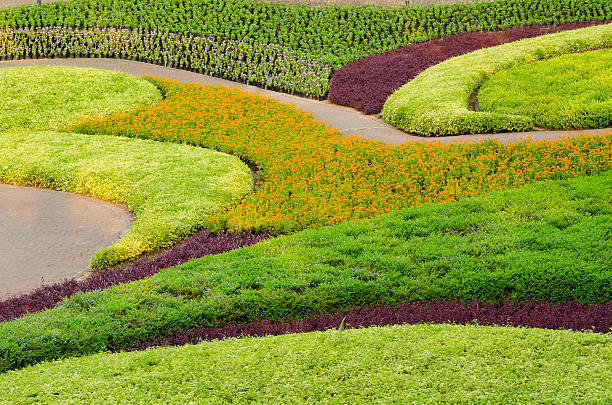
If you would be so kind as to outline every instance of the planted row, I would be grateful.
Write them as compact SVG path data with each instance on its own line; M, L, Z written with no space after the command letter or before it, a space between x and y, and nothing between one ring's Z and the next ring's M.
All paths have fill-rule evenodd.
M220 0L167 0L151 2L136 0L88 0L76 2L55 2L35 7L25 7L0 10L0 24L17 28L49 26L142 28L146 31L160 29L181 33L218 37L267 45L273 44L312 55L337 68L352 60L427 39L465 32L498 30L518 25L539 25L590 20L608 19L612 17L612 6L608 0L503 0L470 4L439 5L426 7L402 7L387 9L372 7L354 7L338 6L314 8L245 0L232 1Z
M477 50L540 35L593 25L597 22L583 22L562 24L558 26L542 26L512 27L502 31L488 32L476 32L464 33L431 40L423 43L411 44L400 48L350 62L334 73L330 85L329 100L337 104L349 106L359 110L366 114L375 114L380 112L387 98L396 90L411 80L424 70L449 58Z
M612 183L612 170L603 174L562 181L540 182L516 189L501 191L446 204L429 204L398 211L374 219L309 230L268 240L245 248L190 261L179 266L165 269L143 280L117 285L105 290L77 294L59 303L55 308L0 324L0 372L48 360L132 347L139 343L166 337L174 331L216 327L265 319L272 321L378 304L384 305L417 302L460 300L529 302L533 301L558 303L576 301L586 304L605 304L612 301L612 273L609 234L612 212L608 199ZM606 318L601 312L596 318L583 321L599 329ZM596 315L599 310L585 312L578 309L575 315ZM574 144L575 151L589 146L588 142Z
M42 28L14 30L9 28L0 32L0 58L91 57L105 57L124 58L203 72L211 75L258 86L321 98L327 93L331 71L331 67L301 52L289 50L277 45L264 45L234 40L228 40L221 37L199 37L189 34L179 34L161 31L142 32L138 30L94 27L86 29L78 29L63 27Z
M263 183L235 207L218 217L218 229L267 231L284 233L309 227L334 224L368 218L402 208L429 202L442 202L540 180L563 178L606 170L611 164L609 137L604 136L557 142L519 143L507 146L495 143L441 145L436 143L408 143L398 146L379 144L355 137L348 138L292 106L238 89L177 83L154 78L150 79L164 91L165 99L154 106L139 108L132 112L116 114L97 120L86 120L71 127L71 131L90 134L106 134L192 144L225 152L257 164Z

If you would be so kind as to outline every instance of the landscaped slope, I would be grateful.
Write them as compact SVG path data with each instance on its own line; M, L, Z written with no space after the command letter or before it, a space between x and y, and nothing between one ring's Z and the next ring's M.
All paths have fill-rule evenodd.
M377 303L461 299L503 300L512 296L515 301L542 300L557 302L577 300L586 303L604 303L612 301L612 247L608 236L612 221L612 170L603 174L562 181L541 182L513 190L501 191L453 203L423 205L370 220L305 231L216 256L210 256L167 269L141 281L115 286L107 290L78 294L60 303L56 308L0 324L0 372L47 360L129 347L138 342L162 337L175 330L220 325L263 318L272 320Z
M176 243L204 226L208 217L218 213L252 190L252 180L249 168L237 158L210 150L182 145L104 136L97 137L63 133L22 131L22 132L0 134L0 182L11 184L48 188L91 196L115 203L124 203L136 216L130 229L116 244L97 253L91 263L94 268L103 268Z
M158 403L317 403L330 401L341 403L502 403L562 403L583 404L604 403L612 394L609 382L612 377L612 336L599 334L514 328L438 325L417 325L320 332L272 337L234 339L140 352L99 355L44 364L0 376L0 395L4 401L22 403L109 403L143 404Z
M604 128L612 126L612 48L595 51L566 55L501 71L490 78L479 91L478 98L479 107L483 111L527 116L532 118L536 126L552 129L565 129Z

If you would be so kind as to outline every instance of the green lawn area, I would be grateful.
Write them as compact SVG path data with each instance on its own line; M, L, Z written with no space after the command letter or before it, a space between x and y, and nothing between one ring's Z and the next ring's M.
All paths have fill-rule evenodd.
M536 126L552 129L570 129L603 128L612 126L612 49L604 49L595 51L566 55L505 70L494 75L481 87L478 97L480 110L491 112L530 116L534 121Z
M178 144L104 136L96 136L50 132L21 132L0 134L0 183L47 188L95 197L109 202L125 204L136 217L127 233L115 244L97 253L92 259L92 268L103 268L176 243L204 226L207 218L235 202L251 191L253 183L249 168L237 158L220 152Z
M159 348L141 352L110 354L105 353L44 364L0 375L0 392L5 403L120 403L124 404L177 403L389 403L440 404L540 403L605 404L612 395L612 335L519 328L446 325L412 325L318 332L258 338L229 339L171 348Z
M53 130L86 117L102 117L111 113L131 110L139 105L149 105L159 102L162 98L158 89L151 83L127 74L105 70L69 67L65 66L33 66L1 69L0 70L0 132L22 129L37 130Z
M48 360L112 350L162 336L174 330L227 324L260 318L271 319L299 317L311 312L325 312L376 303L460 299L502 300L510 296L519 301L535 299L553 302L580 301L586 303L609 302L612 298L612 245L609 235L612 213L612 170L603 174L582 177L570 180L541 182L449 203L418 206L368 220L303 231L219 255L203 257L176 267L165 269L147 279L70 297L54 308L0 324L0 372Z

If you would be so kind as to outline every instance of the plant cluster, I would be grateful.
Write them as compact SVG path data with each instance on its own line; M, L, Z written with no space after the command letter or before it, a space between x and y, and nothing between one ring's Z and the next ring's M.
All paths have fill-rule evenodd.
M382 112L384 120L408 132L428 136L439 136L461 134L509 132L520 132L533 128L533 120L530 116L490 112L470 111L469 104L472 96L491 75L502 70L540 60L569 53L604 47L612 45L612 24L601 25L530 38L477 51L449 59L424 71L411 81L393 93L385 102Z
M571 177L585 173L597 172L610 168L609 139L604 137L556 142L523 143L505 146L495 143L441 145L437 143L408 143L398 146L378 144L354 137L348 138L292 107L239 89L176 83L163 79L150 78L165 94L164 101L153 106L138 108L132 112L115 114L98 120L86 120L71 127L70 131L91 134L106 134L183 143L214 149L237 156L260 167L260 177L263 183L234 207L218 217L217 229L267 231L284 233L314 226L328 225L368 218L402 208L429 202L443 202L493 190L513 187L532 181Z
M215 76L277 90L322 98L327 92L332 68L300 51L293 51L274 44L265 45L235 40L228 40L221 37L198 37L191 34L179 34L156 30L149 32L138 30L92 27L85 29L78 29L63 27L40 28L15 30L8 28L0 32L0 58L79 57L105 57L124 58L203 72Z
M88 0L76 2L56 2L35 7L12 8L0 10L0 23L16 28L52 26L140 28L149 31L157 29L203 36L212 36L267 45L271 44L312 55L337 68L350 61L404 45L437 37L465 32L498 30L517 25L539 25L581 21L609 19L612 15L612 7L608 0L517 0L419 7L407 7L391 8L334 6L322 8L299 7L244 0L228 2L224 0L169 0L150 2L135 0Z
M331 79L328 99L334 103L352 107L366 114L375 114L380 112L387 98L396 90L411 80L424 70L447 59L480 49L535 36L593 25L597 22L564 23L558 26L533 26L508 28L502 31L488 32L471 32L448 36L438 39L432 39L426 42L407 45L400 48L350 62L335 72Z
M166 247L191 235L204 226L208 217L226 208L252 190L252 178L249 168L237 158L213 151L181 145L103 136L93 137L85 135L43 132L22 132L0 134L0 183L48 188L96 197L110 202L126 204L135 217L133 224L125 235L115 244L96 253L91 262L92 268L105 268Z
M264 319L272 321L369 305L453 300L499 302L510 298L515 303L538 301L557 303L575 301L587 304L605 304L612 301L609 231L612 214L608 193L612 186L612 170L600 175L586 176L570 180L543 182L444 204L428 204L399 211L373 219L314 229L272 239L238 250L194 260L179 266L165 269L142 280L114 286L105 290L76 294L51 309L0 324L0 372L48 360L132 347L136 344L166 337L174 331L226 325ZM588 149L594 140L573 144L573 150ZM590 320L598 324L607 322L605 316ZM608 134L608 162L612 138ZM546 316L533 318L547 324Z
M583 404L605 403L610 398L612 373L609 363L611 335L518 328L453 325L409 325L345 330L338 324L338 329L312 333L225 340L177 347L125 353L106 353L45 364L0 375L0 391L9 403L62 402L141 404L160 403L282 403L303 404L332 402L343 403L560 403Z
M478 98L479 107L482 111L530 116L533 120L536 126L551 129L568 129L605 128L612 125L612 48L567 55L516 67L502 71L492 76L479 91Z

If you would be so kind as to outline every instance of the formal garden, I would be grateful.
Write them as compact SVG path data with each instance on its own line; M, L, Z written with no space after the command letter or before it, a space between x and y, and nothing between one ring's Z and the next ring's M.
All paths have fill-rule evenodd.
M88 276L52 284L0 301L0 403L610 403L612 390L612 3L608 0L517 0L386 7L334 5L319 7L239 0L75 0L0 9L0 183L65 191L126 205L135 220L122 238L91 256ZM250 86L312 100L322 106L340 105L421 139L396 145L376 142L339 130L302 109L250 90ZM239 82L233 88L87 67L42 66L42 60L64 60L126 59L144 73L153 65ZM438 140L489 133L488 139L445 143ZM41 61L40 66L7 66L17 60ZM499 133L517 133L510 143L495 137ZM528 138L539 133L551 134L549 139Z

